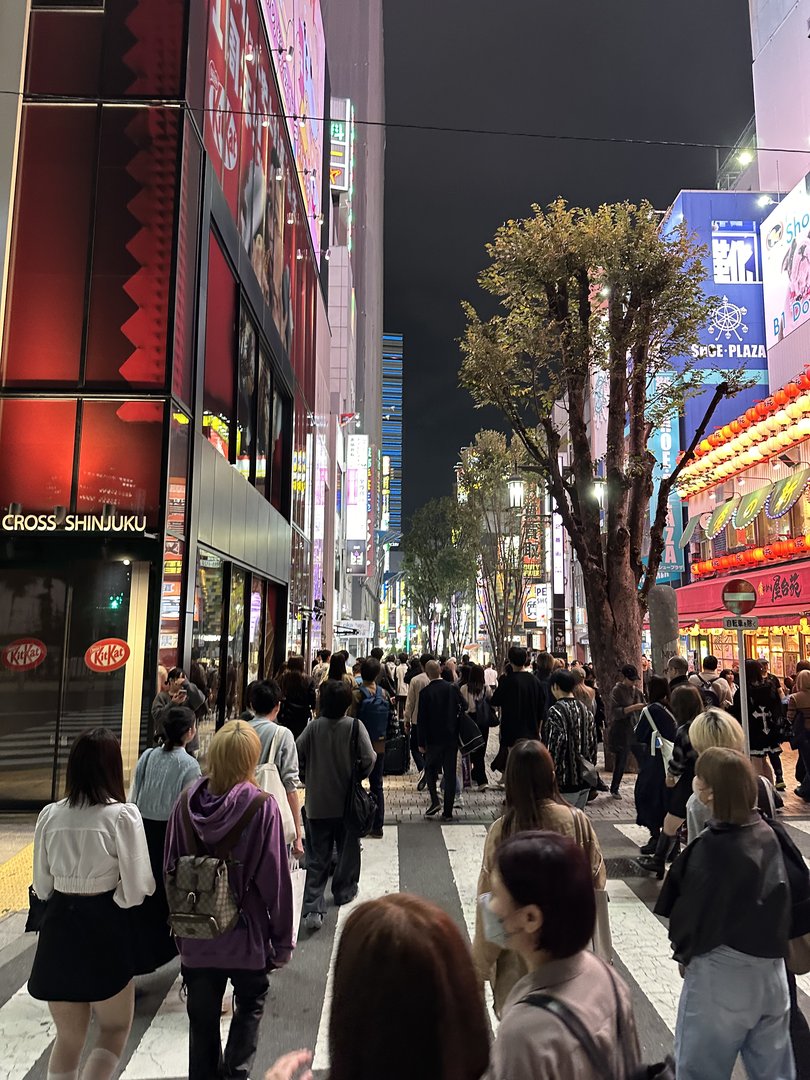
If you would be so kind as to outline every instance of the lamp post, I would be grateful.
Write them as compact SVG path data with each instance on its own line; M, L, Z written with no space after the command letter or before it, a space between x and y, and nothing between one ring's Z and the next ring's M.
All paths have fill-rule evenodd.
M511 509L522 509L524 504L525 488L525 482L521 476L516 473L509 478L507 482L509 497L509 504Z

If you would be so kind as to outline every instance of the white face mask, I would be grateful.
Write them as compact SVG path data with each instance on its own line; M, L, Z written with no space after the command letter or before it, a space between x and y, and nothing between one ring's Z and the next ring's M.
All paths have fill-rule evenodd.
M492 894L488 892L479 896L478 903L482 919L484 936L487 941L503 949L508 949L508 939L515 936L515 932L510 932L506 929L503 919L494 912L491 907Z

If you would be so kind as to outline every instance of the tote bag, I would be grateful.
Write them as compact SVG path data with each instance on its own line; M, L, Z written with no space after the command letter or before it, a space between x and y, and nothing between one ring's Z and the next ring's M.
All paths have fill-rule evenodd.
M278 729L273 738L269 752L268 761L257 769L256 778L260 788L274 797L280 811L285 840L286 844L292 844L296 837L296 826L292 810L290 806L286 790L281 779L275 760L275 753L278 740L282 729Z

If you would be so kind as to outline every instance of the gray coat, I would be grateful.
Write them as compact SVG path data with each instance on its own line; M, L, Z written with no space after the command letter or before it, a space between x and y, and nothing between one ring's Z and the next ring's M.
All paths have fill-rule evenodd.
M339 719L319 717L309 722L296 741L300 768L305 775L307 817L311 819L342 818L351 781L353 764L351 747L354 718L347 716ZM364 725L358 722L358 746L362 777L368 776L377 758Z

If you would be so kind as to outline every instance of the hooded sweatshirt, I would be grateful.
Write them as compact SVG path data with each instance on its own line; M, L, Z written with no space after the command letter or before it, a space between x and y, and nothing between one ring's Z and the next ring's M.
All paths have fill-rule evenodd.
M229 855L229 882L241 911L239 922L232 930L212 940L176 939L183 965L190 968L210 968L264 970L280 967L288 961L292 953L293 915L292 889L288 858L279 809L274 799L268 798L250 821ZM223 795L215 795L209 791L208 778L201 778L177 802L169 819L164 859L164 872L173 870L179 857L193 852L183 821L182 799L188 797L193 826L203 845L210 848L222 841L260 792L253 783L242 782Z

